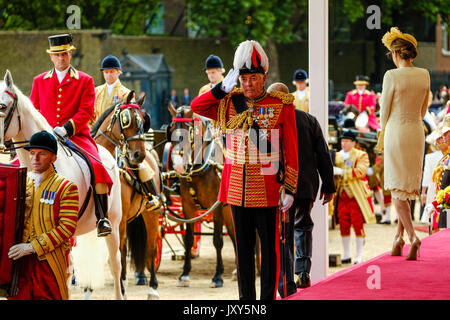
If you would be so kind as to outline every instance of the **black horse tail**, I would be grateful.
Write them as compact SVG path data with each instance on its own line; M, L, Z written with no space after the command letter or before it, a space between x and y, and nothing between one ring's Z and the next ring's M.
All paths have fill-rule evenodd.
M131 259L135 266L135 270L139 272L145 270L146 261L147 243L147 233L144 221L142 215L140 215L128 223L127 229L127 233L128 243L131 253Z

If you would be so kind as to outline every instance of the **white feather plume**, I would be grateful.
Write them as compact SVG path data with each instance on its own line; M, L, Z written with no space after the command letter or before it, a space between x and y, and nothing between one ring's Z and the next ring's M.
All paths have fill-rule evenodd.
M244 67L250 69L252 64L251 61L253 50L255 48L259 54L261 58L261 65L266 73L269 67L268 57L262 47L257 41L252 40L248 40L241 43L238 47L235 53L233 65L234 69L239 69Z

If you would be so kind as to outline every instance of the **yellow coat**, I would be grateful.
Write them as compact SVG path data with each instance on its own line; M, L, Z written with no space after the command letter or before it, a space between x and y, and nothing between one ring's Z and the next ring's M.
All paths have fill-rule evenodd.
M95 88L95 97L94 112L94 116L90 122L91 125L99 118L101 114L109 108L114 103L125 100L130 91L130 90L121 84L119 79L117 83L114 87L110 95L107 95L107 87L106 83Z
M293 103L296 109L298 109L309 113L309 107L310 95L310 91L309 87L306 87L306 94L305 96L301 101L298 96L297 91L291 93L294 97L294 101Z
M353 148L350 152L350 156L345 162L340 152L336 153L336 157L335 166L345 170L337 189L338 195L341 195L344 190L350 198L355 198L360 208L366 223L375 223L376 219L371 205L368 200L371 196L371 191L367 182L366 176L369 165L369 160L368 155L366 152Z
M29 242L33 247L39 260L46 260L51 268L59 287L62 299L67 301L68 297L67 277L68 275L67 255L70 248L70 238L75 231L78 220L79 199L77 186L62 176L56 173L52 166L45 172L41 183L36 189L32 178L27 178L27 196L30 195L30 207L25 211L24 225L23 242Z

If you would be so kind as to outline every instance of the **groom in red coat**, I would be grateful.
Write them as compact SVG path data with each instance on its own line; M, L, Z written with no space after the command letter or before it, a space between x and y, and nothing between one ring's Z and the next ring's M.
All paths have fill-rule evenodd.
M75 69L70 63L72 51L76 49L72 44L72 36L68 34L49 36L50 47L47 51L53 64L54 68L35 77L30 98L34 106L46 119L53 128L55 133L72 141L86 152L94 171L95 179L95 191L99 198L101 209L96 206L97 226L98 236L105 236L111 233L111 224L106 215L108 210L107 197L113 182L103 165L89 155L91 155L100 160L97 146L90 134L88 122L94 114L95 88L93 78L87 74Z

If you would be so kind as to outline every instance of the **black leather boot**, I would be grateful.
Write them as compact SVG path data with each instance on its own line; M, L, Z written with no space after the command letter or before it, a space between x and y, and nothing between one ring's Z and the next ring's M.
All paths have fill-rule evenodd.
M96 208L95 212L97 219L97 233L98 237L103 237L109 235L112 231L111 223L108 219L107 217L108 205L108 195L106 194L97 194L100 204L101 208Z
M298 276L297 283L296 281L297 288L305 288L310 287L311 283L310 282L310 277L309 273L305 272L301 273Z

